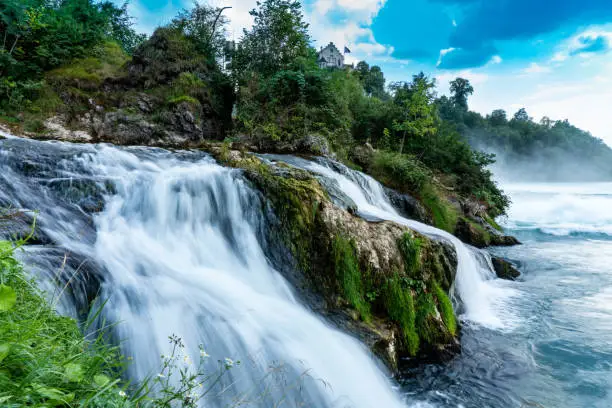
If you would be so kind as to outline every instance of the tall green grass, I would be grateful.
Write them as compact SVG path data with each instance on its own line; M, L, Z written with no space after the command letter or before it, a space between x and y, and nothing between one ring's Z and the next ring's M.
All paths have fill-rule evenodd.
M0 405L12 407L29 406L75 406L120 407L131 406L131 402L124 397L124 392L119 386L118 376L123 366L117 348L105 345L100 337L87 342L73 319L60 316L53 310L33 281L24 275L22 268L13 255L15 248L12 243L0 241Z

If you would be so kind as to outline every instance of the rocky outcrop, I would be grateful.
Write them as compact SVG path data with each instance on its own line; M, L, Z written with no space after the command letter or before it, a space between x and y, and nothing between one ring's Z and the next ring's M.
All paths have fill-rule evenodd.
M520 243L515 237L503 234L502 232L494 228L486 221L482 218L478 217L471 218L465 217L460 217L457 222L454 233L455 237L456 236L464 242L478 248L484 248L490 246L508 246L519 245Z
M218 159L228 165L244 169L246 176L266 197L277 218L271 233L280 238L296 267L301 273L305 289L319 296L322 302L314 306L339 327L352 333L363 341L394 371L406 361L429 360L437 361L449 358L459 351L458 325L448 293L453 282L457 263L453 247L432 240L404 226L391 222L369 222L334 204L317 179L307 172L280 164L276 165L265 163L256 157L221 148L214 148L213 152Z
M500 279L515 280L520 277L521 273L512 263L502 258L497 257L493 257L492 262L494 269L497 275Z
M394 207L402 216L427 224L433 224L433 220L423 205L415 198L407 194L403 194L388 188L384 188L385 192L389 200Z

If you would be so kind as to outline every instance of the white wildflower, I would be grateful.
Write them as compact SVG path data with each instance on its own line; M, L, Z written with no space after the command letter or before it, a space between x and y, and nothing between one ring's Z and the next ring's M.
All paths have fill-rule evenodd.
M161 378L165 378L165 377L162 373L158 373L160 374L157 374L157 377Z
M123 390L120 390L119 393L120 396L125 398L127 395Z
M203 358L207 358L211 356L205 351L206 350L201 349L200 352L200 356Z
M229 358L225 358L225 366L228 367L228 368L233 366L234 365L234 361L233 360Z

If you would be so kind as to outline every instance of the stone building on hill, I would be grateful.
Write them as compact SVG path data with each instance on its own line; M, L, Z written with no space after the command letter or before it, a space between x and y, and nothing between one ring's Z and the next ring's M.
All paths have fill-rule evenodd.
M318 54L318 63L320 68L336 68L340 69L344 67L344 63L345 57L338 49L332 41L325 47L321 48Z

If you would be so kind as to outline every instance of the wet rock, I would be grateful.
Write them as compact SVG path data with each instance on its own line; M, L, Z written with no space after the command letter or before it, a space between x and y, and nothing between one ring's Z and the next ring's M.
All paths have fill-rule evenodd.
M465 243L480 248L484 248L490 245L490 234L483 227L468 219L461 216L457 222L454 233L455 236Z
M374 148L368 143L364 145L359 145L355 147L351 150L350 155L352 161L359 166L363 168L368 168L372 162L375 152Z
M456 236L465 243L480 248L484 248L490 246L509 246L520 245L520 241L512 236L506 235L492 227L483 219L479 217L474 218L460 217L455 228L454 235Z
M27 240L26 244L33 245L48 245L53 243L50 237L41 229L39 224L35 222L35 213L20 211L13 212L0 214L0 239L5 240L16 241L28 239Z
M385 192L389 200L396 210L404 217L428 224L433 224L433 220L423 205L415 198L407 194L403 194L389 188L385 188Z
M494 269L497 275L500 279L511 280L515 280L520 277L521 273L512 263L502 258L492 257L492 262Z
M314 135L308 135L301 139L297 144L297 150L302 153L306 153L311 154L322 156L326 156L330 155L331 151L328 142L326 138L320 135L312 134Z

